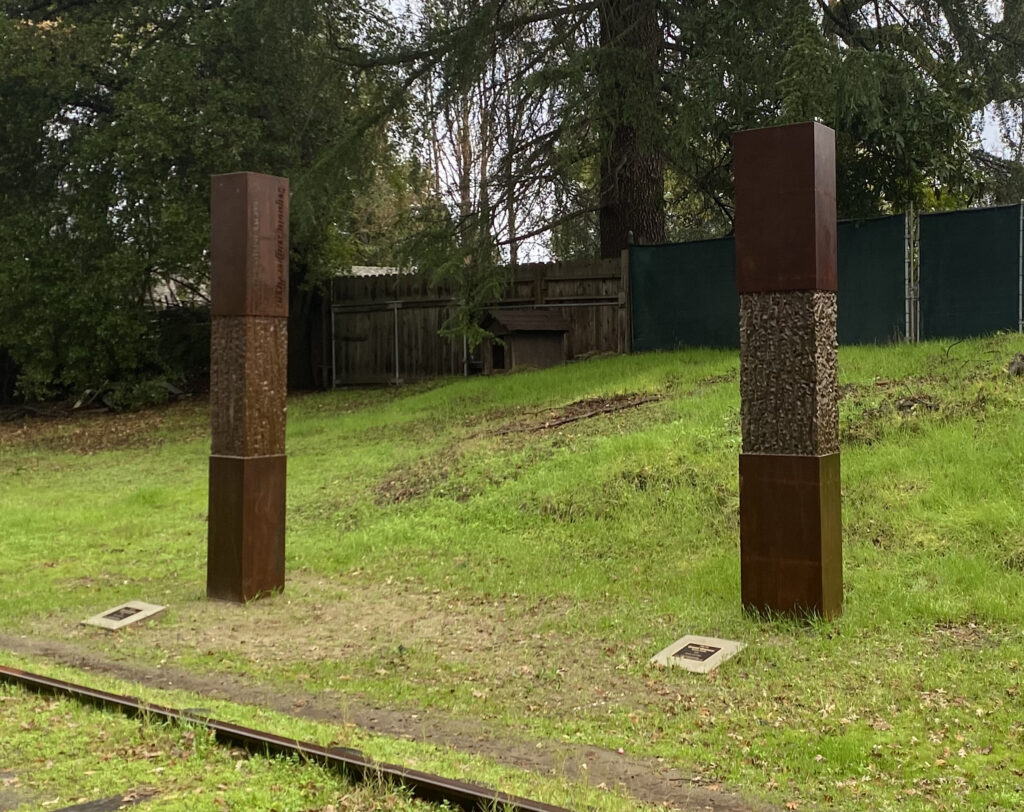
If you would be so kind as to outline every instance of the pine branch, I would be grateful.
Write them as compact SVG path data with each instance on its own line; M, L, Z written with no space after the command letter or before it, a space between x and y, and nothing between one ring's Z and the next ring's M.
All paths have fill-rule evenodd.
M520 233L515 236L515 240L519 242L548 232L559 226L572 221L587 214L589 214L599 211L599 207L595 206L579 209L555 219L547 222L542 226L528 232ZM497 241L497 245L502 246L510 244L510 240Z
M337 39L332 44L342 56L341 61L349 66L364 70L385 67L395 67L413 64L422 60L433 61L449 53L464 43L467 33L475 30L477 24L490 16L486 7L462 24L431 33L433 42L399 51L369 53L363 52ZM575 14L586 14L597 9L598 0L591 0L583 3L561 6L496 21L489 31L498 37L509 36L527 26Z

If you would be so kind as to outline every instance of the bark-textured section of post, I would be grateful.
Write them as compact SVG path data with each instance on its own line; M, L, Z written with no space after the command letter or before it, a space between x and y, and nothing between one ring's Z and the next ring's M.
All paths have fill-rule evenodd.
M211 414L212 440L210 460L207 597L242 602L283 589L285 580L285 505L286 483L285 429L287 374L288 259L288 180L251 172L213 176L211 196L211 302L212 322L211 359Z
M834 132L821 124L809 123L742 132L734 135L736 278L740 299L740 379L743 446L739 461L740 487L741 590L743 606L760 612L836 616L842 612L842 570L840 464L838 434L836 215Z
M741 385L741 417L744 452L763 454L800 454L818 455L838 453L838 383L836 358L837 306L836 293L829 291L799 291L782 293L745 294L740 297Z

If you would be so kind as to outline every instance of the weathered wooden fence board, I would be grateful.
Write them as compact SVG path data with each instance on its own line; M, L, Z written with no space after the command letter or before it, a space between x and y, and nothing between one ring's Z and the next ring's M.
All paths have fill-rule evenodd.
M335 278L332 289L334 338L333 347L336 385L353 385L415 380L446 375L462 374L464 368L463 343L459 338L440 337L439 331L453 310L454 294L450 287L431 285L425 275L393 274L377 276L342 276ZM624 341L626 334L621 262L617 259L578 263L540 263L517 266L506 291L494 307L541 307L555 310L569 321L569 358L627 351Z

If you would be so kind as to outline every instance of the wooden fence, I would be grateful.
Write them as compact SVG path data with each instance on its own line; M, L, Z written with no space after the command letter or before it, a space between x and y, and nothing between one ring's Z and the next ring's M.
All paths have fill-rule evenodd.
M474 359L467 358L463 340L439 336L439 329L452 314L455 300L451 288L431 285L425 276L414 274L392 274L376 276L338 276L332 285L332 361L334 385L358 385L410 381L448 375L461 375L474 365ZM542 263L517 266L505 295L491 308L534 307L556 310L569 322L568 358L628 351L628 312L623 281L624 265L619 259L577 263Z

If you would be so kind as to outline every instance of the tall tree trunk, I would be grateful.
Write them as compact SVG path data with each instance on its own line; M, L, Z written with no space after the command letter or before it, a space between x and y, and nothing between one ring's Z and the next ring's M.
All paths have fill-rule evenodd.
M657 13L657 0L602 0L599 6L601 45L599 81L604 127L601 165L599 226L602 257L616 257L631 241L640 244L663 242L665 238L664 193L664 161L659 142L663 127L659 101L661 33Z

